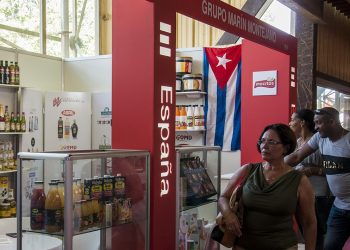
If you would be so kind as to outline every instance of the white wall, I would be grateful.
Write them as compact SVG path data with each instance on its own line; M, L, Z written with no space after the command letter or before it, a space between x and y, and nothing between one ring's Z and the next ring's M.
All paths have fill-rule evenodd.
M104 55L106 56L91 57L75 59L64 59L64 91L92 92L104 92L111 91L112 87L112 55Z

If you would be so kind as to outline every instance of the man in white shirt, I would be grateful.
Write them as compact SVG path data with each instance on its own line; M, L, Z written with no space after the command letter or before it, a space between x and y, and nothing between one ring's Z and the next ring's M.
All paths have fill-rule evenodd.
M285 162L292 166L296 165L309 155L319 149L322 159L323 168L325 168L327 180L332 193L336 197L328 218L327 225L327 231L324 246L325 250L341 250L347 239L350 235L350 135L349 131L342 127L339 120L339 113L335 108L325 107L324 108L315 110L315 114L314 119L315 123L315 127L318 131L301 149L285 157Z

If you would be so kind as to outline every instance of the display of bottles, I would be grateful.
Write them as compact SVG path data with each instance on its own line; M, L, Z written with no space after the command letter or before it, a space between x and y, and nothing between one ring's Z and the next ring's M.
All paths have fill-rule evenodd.
M20 84L20 69L18 63L19 62L15 62L15 84L18 85Z
M45 202L45 229L47 232L52 233L61 231L62 227L62 209L61 200L60 196L58 192L58 187L57 183L55 183L51 182L50 184L49 182L49 189Z
M72 136L73 138L77 138L78 128L77 123L76 125L76 121L74 118L73 123L71 127Z
M58 122L58 138L63 138L63 121L62 117L59 117Z
M30 225L31 229L36 230L40 230L44 229L45 222L44 217L45 219L44 213L45 209L46 197L44 191L43 185L43 181L35 181L34 183L34 187L32 193L30 209Z
M0 132L5 132L5 121L4 112L4 108L2 104L0 104Z
M22 114L20 122L20 132L26 132L26 123L25 112L22 112Z
M10 126L10 132L15 132L16 130L16 118L13 111L12 113L11 111Z
M64 122L64 138L69 138L70 134L70 122L68 117L67 117Z

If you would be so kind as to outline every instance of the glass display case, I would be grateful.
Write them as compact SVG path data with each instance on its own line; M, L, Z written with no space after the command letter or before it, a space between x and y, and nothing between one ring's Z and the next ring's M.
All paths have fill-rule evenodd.
M32 249L25 242L28 237L45 240L53 239L60 242L54 249L63 249L67 250L76 249L148 249L149 213L149 180L148 171L150 158L149 152L136 150L99 150L93 151L88 150L84 151L56 152L33 153L25 152L18 153L19 165L17 176L17 230L18 234L17 241L17 249ZM22 181L25 169L36 168L34 184L30 191L23 192Z
M177 249L185 250L194 249L204 249L204 245L208 234L207 230L214 221L218 212L218 206L217 202L221 191L220 189L221 161L220 147L196 146L191 147L176 147L177 183L177 226L176 230L177 234Z

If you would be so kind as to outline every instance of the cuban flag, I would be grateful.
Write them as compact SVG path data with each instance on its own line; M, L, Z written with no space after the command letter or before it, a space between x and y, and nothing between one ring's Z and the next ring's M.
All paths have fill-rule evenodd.
M216 48L208 47L204 48L203 70L204 74L203 78L206 94L204 111L205 113L206 135L206 145L211 146L221 146L222 151L232 151L240 149L241 114L241 45L222 48Z

